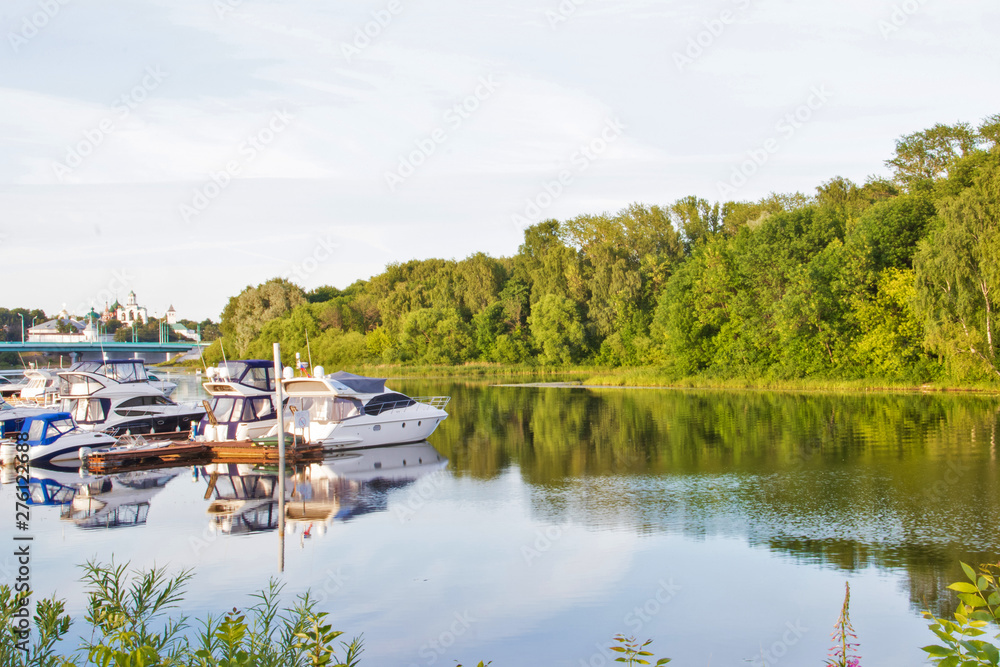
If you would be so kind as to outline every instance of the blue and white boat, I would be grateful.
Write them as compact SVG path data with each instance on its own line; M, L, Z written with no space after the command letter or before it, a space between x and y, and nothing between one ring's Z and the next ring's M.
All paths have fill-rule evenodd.
M47 412L31 416L25 419L16 444L27 444L30 463L59 468L80 468L79 450L84 447L95 449L116 445L116 438L108 434L81 430L73 420L70 414L65 412ZM6 461L17 448L14 442L5 442L3 446L3 457Z

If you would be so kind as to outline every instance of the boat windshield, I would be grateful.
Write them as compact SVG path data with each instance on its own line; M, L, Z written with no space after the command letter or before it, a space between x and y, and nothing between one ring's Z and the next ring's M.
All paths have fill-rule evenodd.
M104 403L99 399L63 399L61 407L61 411L70 413L78 423L99 423L105 421L106 416Z
M362 405L361 400L343 397L293 397L288 400L288 405L302 411L309 412L311 422L340 422L348 418L362 414Z
M274 391L274 385L272 377L273 369L269 366L264 366L257 364L252 364L242 361L232 361L220 365L223 376L235 382L265 391Z
M71 419L58 419L48 422L44 419L37 419L31 422L28 438L32 441L40 441L48 437L53 437L70 432L77 428Z
M99 374L122 383L137 382L144 382L149 379L143 362L136 360L127 360L125 361L89 361L79 362L68 370Z
M211 407L217 421L221 423L230 421L237 402L242 402L242 398L224 397L216 397L212 402Z

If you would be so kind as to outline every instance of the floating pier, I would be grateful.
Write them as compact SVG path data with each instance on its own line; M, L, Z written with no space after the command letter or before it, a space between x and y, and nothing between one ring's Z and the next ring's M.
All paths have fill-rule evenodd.
M148 447L123 448L92 452L86 456L84 464L89 472L96 475L111 474L128 471L137 471L219 463L275 465L280 461L278 447L261 445L250 442L206 442L186 441L166 443L160 446ZM287 461L291 464L320 462L323 457L322 445L299 444L286 450Z

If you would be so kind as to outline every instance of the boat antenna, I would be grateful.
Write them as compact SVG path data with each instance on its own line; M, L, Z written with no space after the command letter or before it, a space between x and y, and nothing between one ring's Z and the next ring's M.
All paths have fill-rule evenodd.
M21 352L16 353L18 354L19 360L21 361L23 369L27 369L28 367L21 354Z
M310 375L311 375L313 368L311 357L311 351L308 334L308 330L306 327L305 332L305 336L307 347L307 351L308 361L310 369Z

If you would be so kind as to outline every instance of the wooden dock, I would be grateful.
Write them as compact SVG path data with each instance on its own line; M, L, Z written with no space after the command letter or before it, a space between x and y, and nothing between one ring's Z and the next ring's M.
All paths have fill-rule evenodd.
M278 448L274 446L262 446L249 442L206 442L185 441L167 443L160 446L148 447L123 448L92 452L86 457L85 466L90 473L96 475L112 474L129 471L137 471L218 463L277 465L279 460ZM300 445L286 447L286 463L291 466L322 461L323 455L322 445Z

